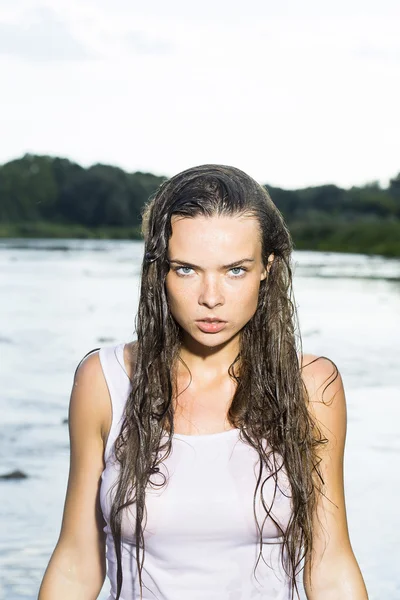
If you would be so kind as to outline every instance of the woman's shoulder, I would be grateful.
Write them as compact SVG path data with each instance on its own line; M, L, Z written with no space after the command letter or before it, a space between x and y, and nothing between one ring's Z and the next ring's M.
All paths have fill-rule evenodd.
M321 385L325 383L329 385L338 379L341 383L341 378L339 370L333 360L325 356L318 355L309 353L301 354L301 361L300 365L302 378L308 392L315 396Z
M99 431L104 443L106 442L112 418L112 410L110 401L109 390L105 378L100 358L100 347L86 355L80 362L75 372L73 387L73 393L71 399L71 404L74 400L81 406L78 410L84 412L86 417L86 422L90 423L90 426Z
M313 354L304 354L301 367L302 379L307 392L307 406L309 411L323 431L328 439L332 437L344 437L346 429L346 400L343 382L341 374L337 366L332 359L325 356L320 356Z
M103 442L103 448L105 452L113 420L113 414L119 405L114 404L118 396L112 398L109 384L114 375L119 377L122 372L113 369L119 365L113 363L115 351L121 344L117 345L103 348L104 353L101 357L102 348L97 348L85 355L79 364L75 372L74 387L79 385L80 393L80 401L85 407L86 415L90 420L90 426L99 431ZM131 380L133 373L137 349L137 340L123 344L123 358L126 373ZM117 379L112 387L114 391L119 389L119 379Z

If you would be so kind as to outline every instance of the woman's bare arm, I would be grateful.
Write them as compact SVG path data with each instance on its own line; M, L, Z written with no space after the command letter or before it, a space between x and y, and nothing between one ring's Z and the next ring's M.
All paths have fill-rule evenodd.
M321 358L315 362L309 364L316 356L307 354L303 360L303 380L307 388L310 400L309 409L317 424L328 441L319 451L321 472L324 480L324 495L319 495L316 512L313 521L313 541L314 547L313 560L306 559L303 581L308 600L368 600L367 591L356 559L350 543L345 504L343 466L347 421L345 396L342 379L339 371L336 380L334 366L327 358Z
M71 394L69 410L70 456L70 470L60 536L45 572L39 592L39 600L96 600L101 589L105 578L105 535L103 531L104 523L99 502L100 477L104 467L103 455L104 449L104 441L108 433L106 429L111 417L111 408L108 390L101 367L99 356L97 351L84 359L77 369Z

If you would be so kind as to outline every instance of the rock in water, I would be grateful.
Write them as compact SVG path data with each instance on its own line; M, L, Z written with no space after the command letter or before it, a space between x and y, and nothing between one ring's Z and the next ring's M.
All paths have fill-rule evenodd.
M16 470L9 473L4 474L0 475L0 479L6 480L11 479L23 479L29 477L25 473L19 470Z

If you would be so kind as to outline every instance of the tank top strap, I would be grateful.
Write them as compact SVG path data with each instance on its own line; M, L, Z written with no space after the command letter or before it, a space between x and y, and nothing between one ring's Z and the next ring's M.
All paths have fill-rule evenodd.
M112 420L104 454L104 460L107 462L116 439L121 429L124 416L124 409L131 387L131 382L125 368L124 357L124 350L125 342L114 346L105 346L100 348L99 353L100 362L109 392L111 402L112 414Z

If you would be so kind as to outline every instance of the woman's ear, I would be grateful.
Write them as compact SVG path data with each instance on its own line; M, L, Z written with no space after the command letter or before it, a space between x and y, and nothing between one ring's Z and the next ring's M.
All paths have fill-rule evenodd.
M260 280L263 280L267 278L269 273L269 271L272 265L272 263L274 259L274 255L275 254L271 253L268 258L268 260L266 268L263 269Z
M268 277L270 268L271 268L272 264L274 261L274 254L271 253L268 258L268 260L266 268L263 270L261 279L265 279Z
M268 258L267 269L267 273L269 274L270 269L272 265L274 259L274 255L275 254L271 253Z

